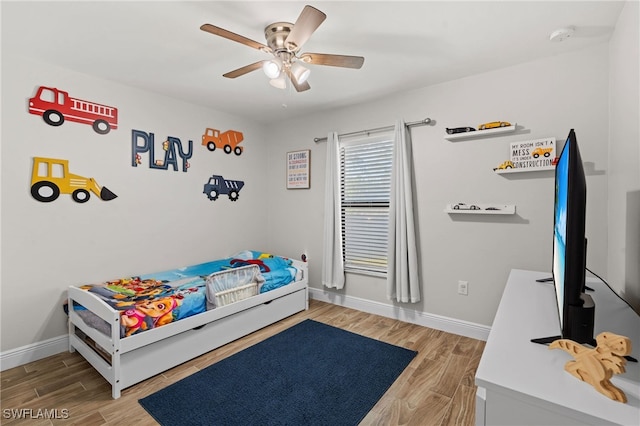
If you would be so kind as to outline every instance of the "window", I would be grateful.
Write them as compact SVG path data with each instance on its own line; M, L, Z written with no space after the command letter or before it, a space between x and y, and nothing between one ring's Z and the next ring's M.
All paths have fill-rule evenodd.
M59 163L51 163L51 177L54 178L63 178L65 177L64 170L64 165Z
M38 162L37 177L54 178L65 178L64 171L64 165L59 163L52 163L44 161Z
M343 246L345 271L385 276L387 271L387 250L393 143L390 136L385 137L368 138L362 141L341 143L340 149L342 220Z
M44 88L41 91L40 95L40 99L45 102L53 103L55 100L55 94L52 90Z

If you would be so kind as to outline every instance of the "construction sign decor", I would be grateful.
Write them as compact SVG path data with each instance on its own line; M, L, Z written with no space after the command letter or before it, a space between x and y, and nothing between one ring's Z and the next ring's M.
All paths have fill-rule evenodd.
M185 153L183 149L183 145L179 138L169 136L161 145L164 152L164 159L155 159L155 140L153 133L147 133L143 131L132 129L132 166L135 167L142 163L142 154L149 153L149 168L156 169L167 170L171 165L175 171L178 171L178 163L180 158L181 167L183 172L187 172L190 165L188 161L192 156L193 152L193 143L190 139L188 142L188 149Z
M107 201L115 199L117 196L105 187L100 187L94 179L81 176L69 173L68 160L39 157L34 157L31 184L31 195L37 200L41 202L51 202L57 199L60 194L71 194L72 199L78 203L86 203L90 198L90 192L92 192L102 200Z
M556 138L548 138L519 142L515 142L510 144L510 159L515 169L529 169L534 170L540 168L549 167L553 165L553 161L555 158L556 149L555 151L556 142Z
M96 133L103 135L109 133L111 129L117 129L118 125L118 112L117 108L71 97L67 92L54 88L39 86L35 96L29 99L29 113L42 116L43 120L48 124L55 127L61 126L66 120L91 125Z
M205 132L202 136L202 145L207 147L208 151L214 151L217 149L222 149L227 154L234 152L237 156L241 155L243 151L243 147L238 145L243 141L243 133L235 130L230 130L223 132L217 129L210 128L206 128Z

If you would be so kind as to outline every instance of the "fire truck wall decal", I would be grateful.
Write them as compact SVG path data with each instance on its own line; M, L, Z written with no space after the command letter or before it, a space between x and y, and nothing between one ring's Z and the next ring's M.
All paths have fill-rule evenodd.
M51 202L57 199L60 194L71 194L72 199L80 204L89 201L91 191L102 200L107 201L115 199L117 196L105 187L100 187L94 179L81 176L69 173L68 160L39 157L34 157L31 184L31 195L37 200L43 202Z
M193 148L193 143L190 139L188 142L188 151L184 152L182 148L182 143L179 138L169 136L162 144L162 148L165 152L162 160L156 160L154 151L155 147L154 137L154 133L147 133L143 131L132 129L132 166L137 167L142 161L142 153L149 153L149 168L167 170L170 165L173 165L174 171L178 171L178 156L182 161L182 171L186 172L190 165L188 161L192 156ZM142 140L142 144L138 143Z
M212 175L209 179L207 183L205 183L203 192L209 200L214 201L218 199L220 195L227 195L231 201L237 201L240 191L244 185L244 181L232 180L227 180L219 175Z
M237 155L241 155L243 151L243 147L238 145L243 141L243 133L235 130L229 130L221 133L220 130L211 128L206 128L205 132L202 136L202 145L207 147L210 151L214 151L217 149L223 149L226 154L233 152Z
M54 88L40 86L37 90L36 95L29 99L29 113L42 116L43 120L48 124L55 127L60 126L67 120L91 125L96 133L103 135L109 133L111 129L117 129L118 123L118 112L117 108L75 98L69 96L67 92Z

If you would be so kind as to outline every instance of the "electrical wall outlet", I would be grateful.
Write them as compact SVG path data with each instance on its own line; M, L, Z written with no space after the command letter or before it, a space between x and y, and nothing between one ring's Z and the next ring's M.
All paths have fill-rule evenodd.
M468 281L459 281L458 284L458 294L463 295L468 295Z

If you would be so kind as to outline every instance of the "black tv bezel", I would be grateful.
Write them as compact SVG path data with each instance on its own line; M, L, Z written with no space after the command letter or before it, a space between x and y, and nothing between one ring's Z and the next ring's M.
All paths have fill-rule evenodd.
M558 163L562 161L563 156L568 156L567 173L566 178L567 191L565 227L565 236L563 292L561 327L562 337L573 340L586 340L579 331L582 321L576 313L576 309L585 306L585 280L586 258L586 201L587 193L586 178L575 130L571 129L559 158ZM558 203L558 195L557 186L560 178L559 174L561 170L556 168L555 178L556 194L554 201L554 240L557 227L556 223ZM557 278L553 270L554 286L557 285ZM557 255L554 243L554 262ZM588 340L592 340L594 336L588 336Z
M571 128L558 160L557 165L568 155L568 162L566 170L567 199L566 203L564 263L562 301L558 297L558 278L555 269L556 260L559 255L556 249L556 234L559 203L558 196L558 185L561 171L556 165L554 185L552 278L554 284L556 308L561 332L561 336L555 336L544 338L532 339L533 342L547 344L561 338L574 340L579 343L594 344L593 332L595 309L595 305L590 295L585 293L586 249L586 194L587 190L585 173L575 131Z

